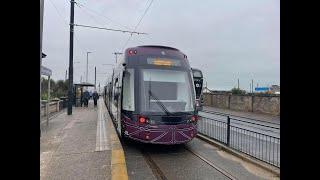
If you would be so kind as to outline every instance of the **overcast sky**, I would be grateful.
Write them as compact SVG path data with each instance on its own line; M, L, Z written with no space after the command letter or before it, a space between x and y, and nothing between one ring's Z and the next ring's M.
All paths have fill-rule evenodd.
M206 79L209 88L219 90L229 90L237 85L237 79L240 78L240 88L249 90L251 79L255 80L253 85L265 86L275 84L280 85L280 4L278 0L166 0L154 0L141 22L136 31L149 33L149 35L133 35L129 43L125 46L130 34L80 27L75 27L74 56L74 62L79 62L74 64L74 82L79 82L81 77L85 81L86 61L86 51L93 51L89 56L89 82L94 83L94 66L97 66L97 83L104 84L107 74L111 72L111 67L102 64L115 64L115 57L114 52L118 51L123 52L124 48L142 45L164 45L178 48L188 56L191 66L202 70ZM53 70L52 79L65 79L65 73L68 67L69 57L69 36L70 0L45 0L43 36L43 52L48 55L43 61L43 65ZM152 0L76 0L80 6L75 6L75 24L79 24L126 30L133 30L137 24Z

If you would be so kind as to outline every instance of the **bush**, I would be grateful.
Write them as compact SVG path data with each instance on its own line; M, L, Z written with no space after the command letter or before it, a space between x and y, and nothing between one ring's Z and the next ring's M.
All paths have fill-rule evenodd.
M234 88L231 90L232 94L246 94L246 91L244 90L239 89L241 88Z
M48 100L48 94L46 93L42 93L41 96L41 100Z

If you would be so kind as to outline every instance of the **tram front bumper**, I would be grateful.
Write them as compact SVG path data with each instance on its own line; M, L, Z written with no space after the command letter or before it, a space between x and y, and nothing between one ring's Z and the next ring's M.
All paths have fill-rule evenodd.
M138 141L146 143L159 144L180 144L185 143L190 141L195 137L197 133L197 129L195 124L189 123L191 124L169 125L157 125L137 126L126 124L125 125L125 135L130 138Z

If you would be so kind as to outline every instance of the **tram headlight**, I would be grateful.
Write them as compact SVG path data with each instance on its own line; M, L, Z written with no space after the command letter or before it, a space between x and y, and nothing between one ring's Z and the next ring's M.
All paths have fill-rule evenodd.
M140 123L145 123L146 122L146 118L144 117L140 117L139 120Z
M196 115L192 115L191 117L190 115L187 121L189 123L196 123L198 120L198 116Z
M149 123L149 119L147 117L143 116L139 116L139 120L138 118L139 122L139 123L144 124L145 124Z
M197 122L198 118L198 116L197 115L193 115L191 118L191 122Z

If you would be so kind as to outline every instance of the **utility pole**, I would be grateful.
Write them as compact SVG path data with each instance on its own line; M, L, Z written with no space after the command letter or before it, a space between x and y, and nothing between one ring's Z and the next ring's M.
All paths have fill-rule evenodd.
M86 83L88 83L88 54L93 52L87 52L87 57L86 70Z
M239 77L238 79L238 90L239 88Z
M67 73L68 71L66 69L65 78L65 82L67 79Z
M69 78L68 95L68 104L67 113L68 115L72 115L72 111L73 95L73 42L74 24L74 5L75 1L73 0L71 0L70 3L71 3L70 14L70 39L69 56Z
M115 54L116 58L116 62L117 64L117 59L118 55L124 54L119 52L115 52L112 54Z
M95 89L96 91L96 65L95 67L95 82L94 80Z
M253 78L252 81L251 85L252 83L252 94L253 92Z
M80 78L80 83L82 83L82 74Z

